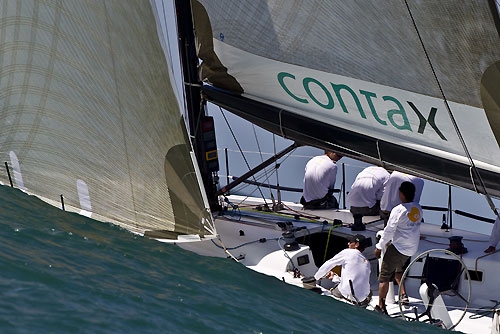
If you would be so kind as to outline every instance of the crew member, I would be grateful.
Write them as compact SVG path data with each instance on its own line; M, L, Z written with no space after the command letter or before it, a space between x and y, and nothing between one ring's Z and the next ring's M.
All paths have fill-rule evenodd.
M406 181L414 184L415 188L415 192L414 201L419 203L422 192L424 186L424 182L421 178L407 174L396 171L393 171L384 186L383 194L381 198L380 207L380 216L384 221L384 226L386 226L388 221L391 210L395 207L401 203L398 190L402 183Z
M415 186L412 182L404 181L399 188L399 197L402 203L392 209L387 225L384 229L380 241L376 244L375 253L376 258L380 258L382 250L387 246L382 262L379 277L379 303L376 309L379 311L385 310L385 299L388 292L389 283L394 277L401 288L402 294L402 303L408 303L408 298L404 286L401 281L404 265L417 251L420 238L420 226L422 218L422 209L415 199Z
M305 209L319 209L338 208L338 203L335 197L332 195L336 179L337 171L337 167L336 162L343 157L342 156L330 151L325 151L324 155L314 157L306 164L304 180L303 195L300 201Z
M366 239L363 235L358 234L348 238L348 247L337 254L331 259L327 261L322 265L314 276L318 280L325 278L333 280L338 280L338 276L331 271L335 266L342 266L340 281L331 291L334 296L338 298L344 298L354 302L359 302L359 305L366 307L371 299L371 294L369 281L370 273L370 263L362 253L365 249ZM349 281L352 281L352 289Z
M389 179L390 174L382 167L371 166L362 170L357 176L351 187L351 190L347 196L347 202L350 207L350 210L353 215L369 216L378 215L380 214L380 201L382 197L385 182Z
M489 242L490 246L483 252L487 253L491 253L495 251L497 245L500 240L500 220L497 216L497 220L496 218L489 240Z

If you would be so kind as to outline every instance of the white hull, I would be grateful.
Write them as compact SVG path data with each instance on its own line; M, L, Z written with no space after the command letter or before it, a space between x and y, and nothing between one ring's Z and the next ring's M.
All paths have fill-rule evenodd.
M372 310L378 302L378 262L373 255L376 232L383 229L383 223L376 217L363 217L367 230L362 232L352 232L347 225L352 222L352 215L346 210L327 210L303 211L300 205L295 203L285 203L289 213L296 211L306 215L321 216L314 221L305 219L298 220L270 213L258 213L253 211L247 216L242 208L242 216L234 212L217 218L215 222L220 239L205 240L192 243L178 243L180 247L205 256L226 257L230 256L224 248L243 265L258 272L275 277L289 284L303 287L301 278L314 275L318 268L315 262L320 266L323 261L326 244L321 249L317 247L317 240L328 238L328 233L334 243L330 242L328 246L346 248L347 244L338 245L349 235L359 233L372 238L373 245L364 251L365 256L370 260L372 273L370 278L371 288L374 295L368 308ZM479 279L472 273L470 302L469 309L463 319L455 329L467 333L491 333L492 313L477 319L469 319L482 307L493 307L491 300L500 300L500 291L497 287L497 280L500 275L500 253L485 256L484 249L488 248L488 236L468 231L454 229L449 231L441 230L439 226L426 223L421 225L421 234L423 238L420 242L418 254L431 249L445 249L449 247L448 237L455 235L463 236L463 242L468 252L460 256L469 271L477 271L483 276ZM304 227L295 233L300 248L291 252L283 249L282 229L277 223L281 221L291 221L294 229ZM412 307L418 307L419 314L426 309L418 292L422 282L418 279L407 279L405 283ZM457 297L444 296L443 298L448 308L450 317L455 324L462 315L464 303ZM456 292L468 299L468 283L465 272L461 272ZM424 262L415 262L408 275L421 276ZM392 316L401 316L398 303L392 304L388 300L387 311ZM334 219L342 220L343 226L332 228L332 224L323 224L323 219L330 223ZM245 204L259 204L259 199L246 199ZM432 257L451 258L443 253L437 254L432 253ZM321 288L324 295L332 296L327 289ZM301 276L294 275L294 267L300 270ZM411 317L414 313L413 309L404 309ZM446 276L450 273L443 272L436 275ZM238 196L233 196L231 200L238 201ZM398 291L394 292L397 300Z

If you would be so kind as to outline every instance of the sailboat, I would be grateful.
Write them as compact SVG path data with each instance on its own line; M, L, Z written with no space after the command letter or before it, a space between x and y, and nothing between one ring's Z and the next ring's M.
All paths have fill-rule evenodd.
M242 200L227 193L238 183L299 147L305 145L336 151L353 159L483 193L495 211L491 197L500 197L500 123L500 78L499 17L496 2L391 1L387 2L333 1L284 2L262 0L250 2L175 0L185 97L178 96L173 79L173 63L163 31L160 3L153 1L51 2L1 1L0 57L1 155L6 167L1 182L37 196L51 204L102 221L113 222L133 232L165 242L173 243L202 255L233 258L249 268L328 296L328 288L306 280L324 261L345 248L353 218L348 210L304 211L298 203L276 203L274 214L247 208L251 205L265 208L265 201L249 198ZM424 223L419 250L404 275L412 307L404 308L397 296L388 308L389 315L471 333L483 333L498 330L497 301L498 253L483 255L488 238L472 231L441 228ZM224 187L218 187L218 160L213 119L206 115L205 103L211 102L277 135L293 140L294 144ZM378 217L364 217L365 235L374 241L383 224ZM450 236L461 238L469 250L459 256L447 250ZM372 291L378 282L375 273L371 279ZM373 273L377 272L377 261L370 261Z

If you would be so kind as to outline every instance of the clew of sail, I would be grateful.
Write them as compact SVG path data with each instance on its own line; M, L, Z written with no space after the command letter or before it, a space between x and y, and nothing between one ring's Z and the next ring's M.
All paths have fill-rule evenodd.
M500 185L497 181L500 174L500 92L500 45L498 11L494 2L418 1L387 1L382 4L375 1L320 1L292 2L268 0L247 2L192 0L203 80L213 85L203 88L208 99L269 130L305 144L336 149L355 158L483 192L477 177L471 170L469 161L448 109L453 117L489 193L500 197Z
M138 0L124 1L43 1L5 0L0 3L0 156L13 169L17 186L55 205L62 194L66 208L99 220L117 223L135 232L160 238L175 239L181 235L195 235L199 238L215 236L213 220L202 191L194 164L179 101L173 90L170 59L165 56L159 37L154 4ZM3 182L8 183L7 172L0 176Z

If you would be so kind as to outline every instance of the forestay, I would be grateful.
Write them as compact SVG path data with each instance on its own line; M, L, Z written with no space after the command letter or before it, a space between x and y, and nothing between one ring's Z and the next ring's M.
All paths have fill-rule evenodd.
M358 159L425 176L483 192L477 177L471 178L473 173L446 106L445 99L476 165L490 193L500 197L500 90L500 47L498 12L494 1L348 1L332 0L300 1L257 0L252 2L193 0L194 19L203 79L218 89L206 87L204 91L210 100L274 132L307 144L335 148Z
M121 224L134 231L157 237L174 239L183 234L209 237L215 234L212 218L206 204L193 162L190 144L177 98L172 88L170 65L162 49L155 19L155 6L141 0L117 1L54 1L4 0L0 3L0 142L2 164L8 161L15 185L56 205L62 193L66 208L100 220ZM5 184L9 182L5 168L0 177Z

